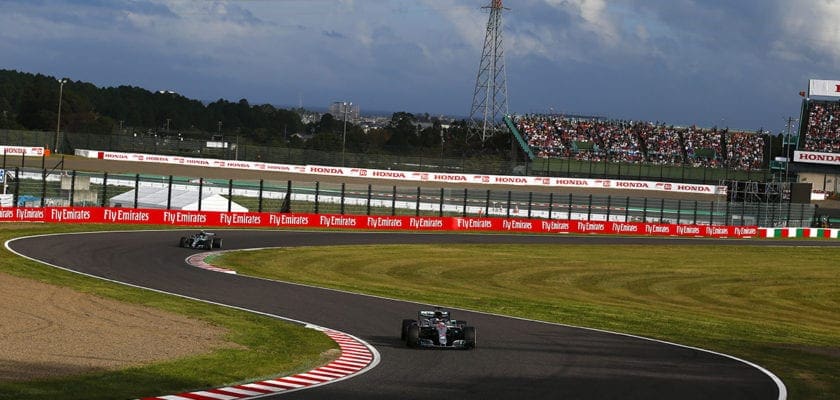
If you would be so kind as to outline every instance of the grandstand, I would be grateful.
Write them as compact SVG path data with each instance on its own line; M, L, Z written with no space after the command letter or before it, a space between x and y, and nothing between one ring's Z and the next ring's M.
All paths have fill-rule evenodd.
M570 173L572 162L588 162L592 178L592 163L602 164L604 178L614 172L613 164L636 166L625 169L638 170L640 178L644 170L649 175L650 165L682 169L680 179L686 181L686 168L703 171L703 184L709 171L724 170L733 171L734 180L728 171L726 179L721 178L720 183L729 187L731 194L729 202L809 202L823 193L830 200L817 204L840 223L840 202L831 203L831 196L840 192L840 81L810 80L808 93L804 93L798 132L784 132L781 142L781 156L771 161L772 136L762 131L753 132L717 128L681 127L649 122L541 114L513 115L505 120L520 145L533 161L565 162ZM741 180L734 172L760 172L757 177ZM664 179L676 177L659 175Z
M518 132L522 134L531 150L540 158L563 158L612 162L678 165L689 165L696 168L726 168L745 171L766 169L768 165L769 136L762 132L731 131L727 129L669 126L647 122L609 120L532 114L512 117Z
M840 188L840 138L840 80L826 80L810 79L808 86L808 91L799 93L803 96L798 129L784 139L786 157L781 157L780 162L774 163L773 168L784 168L799 184L807 184L817 196L825 196L826 200L813 202L819 207L820 220L827 221L833 226L840 226L840 201L836 201Z
M802 101L802 109L798 131L784 142L794 151L786 153L792 156L790 164L786 166L799 182L811 183L814 191L837 194L840 190L838 165L840 167L840 80L821 80L811 79L809 83L809 89Z

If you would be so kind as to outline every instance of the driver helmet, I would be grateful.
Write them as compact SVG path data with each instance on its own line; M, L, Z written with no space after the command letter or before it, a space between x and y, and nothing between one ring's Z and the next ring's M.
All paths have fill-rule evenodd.
M435 315L434 313L435 318L441 319L443 316L442 312L440 311L435 311Z

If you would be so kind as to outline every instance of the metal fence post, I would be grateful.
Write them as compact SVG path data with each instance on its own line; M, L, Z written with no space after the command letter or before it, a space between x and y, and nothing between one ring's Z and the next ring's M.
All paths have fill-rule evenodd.
M681 222L681 199L678 199L677 212L677 216L676 223L679 225Z
M692 225L697 225L698 203L699 204L697 200L695 200L694 203L693 221Z
M742 204L741 215L741 224L739 225L744 226L746 223L745 219L746 215L746 201L744 201L740 204Z
M727 201L726 204L725 212L724 225L731 225L730 217L730 213L731 203Z
M140 175L138 172L135 176L135 182L134 189L135 187L134 196L134 207L132 208L138 208L139 190Z
M549 194L549 200L548 215L548 219L551 220L552 219L553 201L553 192Z
M587 221L591 221L592 209L592 205L593 195L591 194L590 193L588 197L587 216Z
M444 188L441 188L440 190L439 205L439 217L443 217L444 196L445 195Z
M44 207L45 206L46 190L46 169L42 169L42 187L41 196L40 207Z
M20 179L20 169L17 167L15 167L15 188L13 194L13 204L14 206L18 206L19 199Z
M532 218L532 212L533 196L533 192L529 192L529 198L528 205L527 218L530 219Z
M468 189L466 188L464 188L463 202L462 215L465 219L467 215L467 205Z
M228 207L227 211L230 212L232 211L232 200L233 192L232 194L233 188L233 179L229 179L228 186Z
M317 180L315 183L314 206L314 214L318 214L319 212L319 200L320 188L320 184Z
M709 224L711 226L715 225L714 224L715 204L715 202L711 200L710 205Z
M489 214L490 202L491 191L488 189L486 192L485 208L484 212L485 216L488 216Z
M367 215L370 215L370 206L371 198L373 195L373 188L369 182L368 184L368 189L367 206Z
M264 185L264 180L260 178L259 185L258 206L258 212L262 212L263 210L263 205ZM286 195L288 196L288 191Z
M372 193L372 184L368 184L367 190L366 215L371 215L371 211Z
M107 198L108 190L107 192L108 178L108 174L106 171L103 175L102 196L101 203L100 201L101 207L105 207L107 203Z
M345 214L345 198L346 200L345 191L345 184L343 181L341 185L340 204L340 214L343 215Z
M199 182L198 201L198 208L197 206L198 211L202 211L202 203L204 179L203 178L199 178Z
M568 209L568 211L567 220L571 220L572 210L573 193L569 193L568 204L567 203Z
M73 207L76 194L76 170L74 170L70 172L70 207Z
M165 209L170 210L171 208L172 187L173 185L173 176L169 174L168 178L168 182L167 203L167 208Z
M789 198L787 203L788 207L787 208L787 212L785 224L786 227L790 227L790 219L792 203Z
M628 196L626 197L625 208L625 222L629 222L629 217L630 201L630 197Z
M392 198L391 215L394 216L396 215L396 206L397 190L397 186L395 185L393 186L392 187Z
M512 191L509 190L507 193L507 207L506 217L509 218L510 218L511 213L512 197Z
M661 199L660 212L659 224L663 223L664 218L665 202L665 198Z
M420 204L421 192L421 188L418 186L416 190L416 195L415 212L415 216L419 217L420 213Z

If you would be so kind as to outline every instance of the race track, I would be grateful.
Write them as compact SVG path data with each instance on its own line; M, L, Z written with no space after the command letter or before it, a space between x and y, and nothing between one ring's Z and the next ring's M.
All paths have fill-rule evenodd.
M414 317L418 309L430 306L208 271L186 265L184 259L197 251L177 247L178 237L194 231L166 231L88 233L69 239L65 236L43 236L10 241L10 249L50 264L115 281L300 320L352 334L376 347L382 356L380 364L368 372L351 379L319 387L270 397L289 399L427 399L431 398L496 399L778 399L781 392L773 378L754 366L725 356L628 336L465 311L453 310L454 318L467 320L477 328L477 349L470 351L442 351L409 349L399 340L401 319ZM385 243L610 243L614 244L693 243L779 245L771 241L756 241L555 236L379 233L216 230L224 239L225 249L291 246ZM822 244L827 242L801 242L796 245Z

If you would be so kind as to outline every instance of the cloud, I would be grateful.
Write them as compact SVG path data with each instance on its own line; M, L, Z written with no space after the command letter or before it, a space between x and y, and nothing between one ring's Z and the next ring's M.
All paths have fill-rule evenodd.
M329 38L336 39L342 39L346 36L334 30L328 30L330 31L324 30L326 31L322 31L322 35L323 35Z
M366 98L381 108L412 102L422 111L449 108L462 112L469 104L484 41L490 0L274 0L270 1L180 0L0 0L0 67L45 73L102 84L133 84L151 88L171 88L183 94L204 99L229 98L279 102L289 96L296 105L299 93L316 103L327 103L329 98ZM840 2L825 0L521 0L505 2L503 34L511 109L541 110L568 102L598 114L665 120L671 115L703 115L718 121L728 108L742 108L734 96L767 99L766 110L743 113L786 113L789 106L778 99L787 92L796 93L808 77L838 78L835 65L840 59Z
M778 5L781 18L780 27L784 34L773 43L773 50L781 58L793 61L807 61L822 64L834 64L840 60L840 25L836 24L840 16L840 2L828 0L818 0L809 3L809 7L804 7L800 4L793 2L783 2Z

